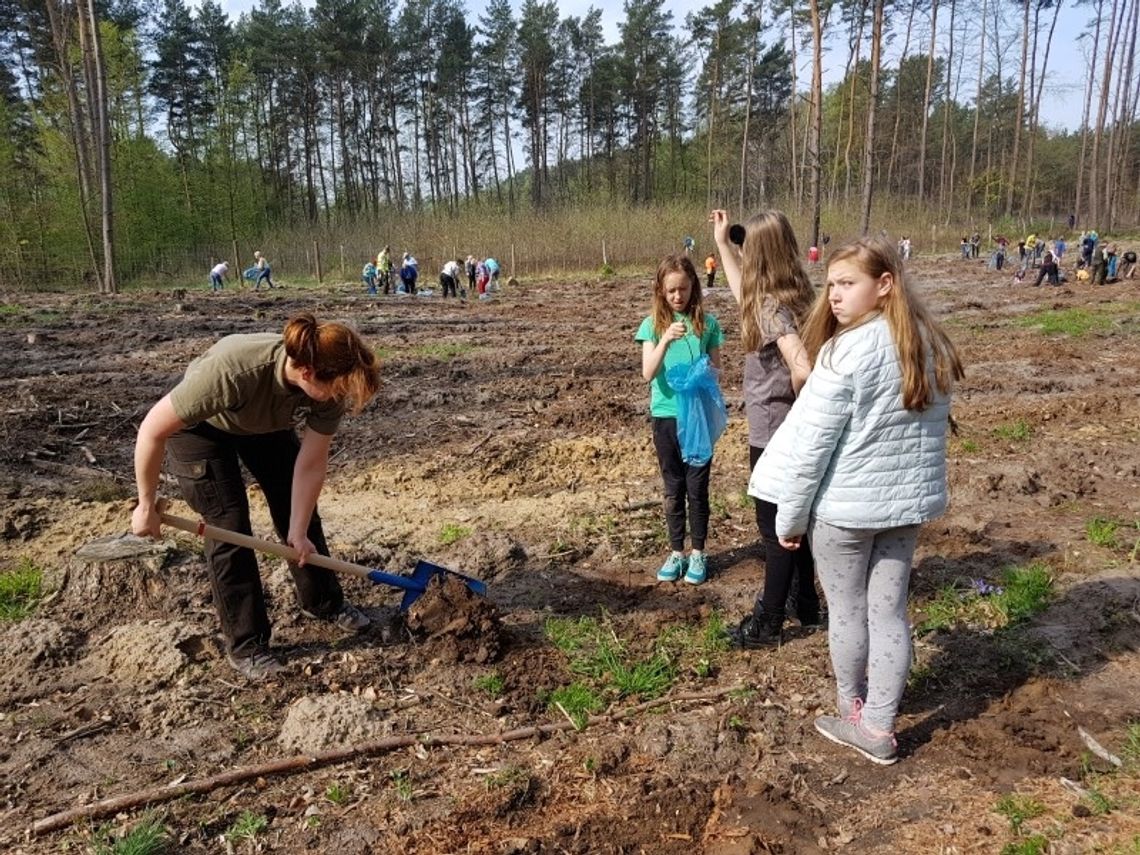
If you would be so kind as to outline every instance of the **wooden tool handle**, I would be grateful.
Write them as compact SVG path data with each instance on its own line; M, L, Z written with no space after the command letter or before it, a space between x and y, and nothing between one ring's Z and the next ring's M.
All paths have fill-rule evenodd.
M196 521L162 512L159 516L163 523L178 529L210 539L253 549L257 551L274 555L293 561L299 560L299 552L287 545L209 525L202 521ZM371 578L372 570L366 567L313 552L308 558L305 564L347 573L365 578Z

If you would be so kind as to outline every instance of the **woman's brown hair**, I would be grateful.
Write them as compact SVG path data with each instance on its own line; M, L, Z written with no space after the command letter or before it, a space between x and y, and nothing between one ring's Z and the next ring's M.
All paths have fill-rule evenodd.
M689 258L681 255L671 254L661 261L656 272L652 315L655 334L660 337L674 320L674 311L665 298L664 281L669 274L676 272L682 273L690 280L691 290L689 301L683 312L690 319L693 334L699 338L703 336L705 322L702 301L700 282L694 266Z
M374 353L353 329L338 322L318 322L312 313L303 312L290 319L284 327L284 342L287 355L298 368L312 368L316 380L329 385L333 399L347 402L349 411L359 413L379 389L379 363Z
M876 281L889 273L893 286L881 299L879 310L888 322L901 366L903 403L907 410L922 411L932 402L933 394L927 369L927 347L933 356L935 386L940 393L948 394L954 381L964 378L964 371L955 347L940 325L932 317L919 297L911 291L904 274L904 266L895 246L879 238L864 238L838 248L828 260L828 266L847 260ZM813 364L828 341L842 334L828 300L830 283L815 304L801 332L802 341Z
M762 339L760 326L761 310L765 295L774 298L779 306L788 308L795 318L798 327L805 319L815 298L815 291L800 258L798 244L792 227L784 212L771 210L753 216L745 224L745 239L742 247L741 266L741 330L745 352L758 350Z

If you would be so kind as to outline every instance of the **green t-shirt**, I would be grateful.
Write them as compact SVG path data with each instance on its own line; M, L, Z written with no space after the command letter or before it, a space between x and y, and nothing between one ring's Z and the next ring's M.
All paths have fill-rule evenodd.
M282 335L272 333L231 335L222 339L189 365L183 379L169 394L177 417L188 426L204 421L221 430L238 435L254 435L289 429L301 423L321 434L334 435L345 409L343 402L317 402L285 381L284 372L287 358Z
M652 417L676 418L678 414L675 392L667 383L665 377L667 370L675 365L693 363L712 349L721 347L724 339L723 332L716 318L710 314L706 314L703 334L699 339L693 332L688 317L680 313L674 313L674 321L685 321L689 331L683 338L673 341L667 348L663 362L650 384L651 393L650 410ZM661 338L654 331L653 317L647 317L642 322L635 335L635 342L651 341L655 346Z

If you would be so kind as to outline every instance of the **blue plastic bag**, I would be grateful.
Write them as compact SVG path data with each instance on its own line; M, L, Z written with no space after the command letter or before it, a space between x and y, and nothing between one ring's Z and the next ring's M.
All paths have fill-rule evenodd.
M251 281L257 278L258 272L259 272L258 268L255 266L245 270L243 273L243 278Z
M673 366L666 371L666 381L676 394L678 406L677 431L683 460L687 465L702 466L712 459L714 445L723 433L727 424L727 409L718 383L716 370L712 365L707 354L702 354L697 361Z

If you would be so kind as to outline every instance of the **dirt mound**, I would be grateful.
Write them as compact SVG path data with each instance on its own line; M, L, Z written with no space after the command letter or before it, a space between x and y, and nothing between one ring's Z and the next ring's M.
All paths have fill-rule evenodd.
M0 671L9 677L36 667L66 664L78 636L74 630L50 619L31 618L8 626L0 635Z
M285 749L299 753L313 752L332 747L347 745L382 736L390 732L390 726L367 698L351 695L325 695L321 696L304 696L291 705L278 737L278 743Z
M97 646L85 662L90 669L119 683L142 687L155 687L170 683L191 663L206 658L212 646L209 637L199 628L180 621L153 620L129 623L116 627Z
M477 532L456 544L447 562L466 574L482 579L491 579L508 571L521 568L527 559L526 551L519 543L502 532Z
M425 592L410 608L407 617L407 626L414 632L425 635L436 647L435 653L444 662L463 662L488 663L496 660L502 644L500 622L496 609L487 599L472 592L462 580L452 576L437 576L429 584Z

